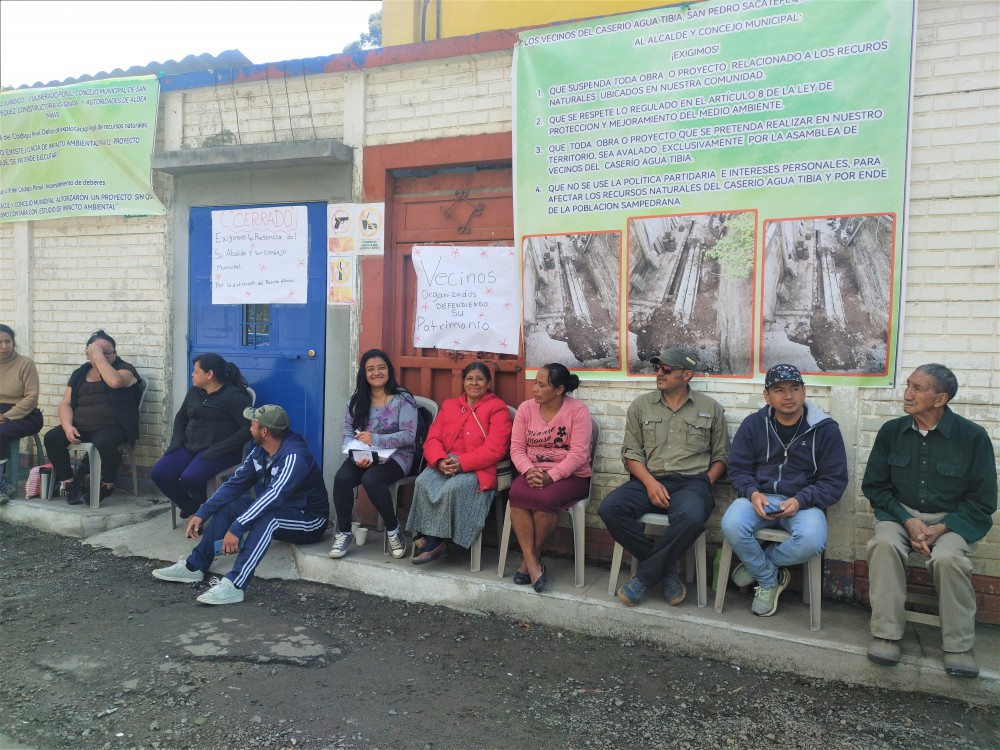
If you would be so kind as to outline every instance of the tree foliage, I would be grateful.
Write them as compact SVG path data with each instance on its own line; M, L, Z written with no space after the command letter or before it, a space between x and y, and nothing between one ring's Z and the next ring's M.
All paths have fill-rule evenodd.
M350 53L365 50L381 48L382 44L382 14L380 10L368 17L369 28L367 32L363 32L358 40L352 42L344 47L343 52Z
M726 233L715 243L714 247L706 251L705 256L718 262L724 276L733 279L744 279L748 277L753 267L754 227L754 218L752 212L747 211L740 214L726 221Z

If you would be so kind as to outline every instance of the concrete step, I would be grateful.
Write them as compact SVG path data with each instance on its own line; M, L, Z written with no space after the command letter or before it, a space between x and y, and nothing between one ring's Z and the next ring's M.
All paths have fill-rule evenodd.
M943 671L939 629L911 623L903 642L903 657L898 667L878 667L867 660L869 610L862 606L823 600L822 631L810 632L808 609L797 591L785 591L776 616L761 619L750 612L752 593L729 589L723 614L714 612L711 593L708 608L697 608L694 584L689 585L688 598L678 607L669 606L658 591L652 591L644 604L631 609L607 593L609 571L607 565L588 564L584 588L575 588L572 560L545 559L549 584L542 595L510 579L521 558L515 551L508 556L506 578L497 578L498 550L484 547L481 571L471 572L469 552L453 547L450 557L421 567L383 554L382 534L369 530L367 545L352 548L346 557L334 561L328 557L332 532L316 545L296 546L275 542L255 573L263 578L300 579L347 588L374 595L547 625L554 628L629 641L655 643L681 653L707 656L734 666L787 671L815 678L903 691L917 691L980 704L1000 705L1000 627L978 624L976 651L982 672L977 680L953 678ZM184 523L171 530L169 507L156 497L115 496L96 511L59 501L15 500L0 509L0 521L31 526L42 530L82 538L87 544L112 550L116 555L142 557L157 562L173 562L188 552L194 542L184 538ZM217 558L212 572L225 573L232 564L227 558Z

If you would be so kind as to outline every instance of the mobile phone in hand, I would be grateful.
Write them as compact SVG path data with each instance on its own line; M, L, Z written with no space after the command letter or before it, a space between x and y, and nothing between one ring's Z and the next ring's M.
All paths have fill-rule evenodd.
M221 555L222 553L223 539L215 540L214 547L214 551L216 555ZM243 540L241 538L238 549L241 551L243 550L244 546Z
M767 496L767 501L763 507L766 515L774 515L783 512L783 510L780 506L780 501L778 498Z

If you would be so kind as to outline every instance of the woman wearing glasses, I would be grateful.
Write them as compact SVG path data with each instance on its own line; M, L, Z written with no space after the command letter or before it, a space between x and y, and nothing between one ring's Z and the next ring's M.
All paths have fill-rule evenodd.
M102 330L97 330L88 338L85 349L86 361L70 375L59 409L59 426L48 431L44 438L46 452L53 466L54 480L64 482L68 504L89 503L87 487L80 477L74 476L67 446L84 442L93 443L101 458L101 478L100 499L105 499L113 492L121 460L120 445L127 442L133 445L139 436L139 405L142 393L142 381L134 366L117 357L115 340Z

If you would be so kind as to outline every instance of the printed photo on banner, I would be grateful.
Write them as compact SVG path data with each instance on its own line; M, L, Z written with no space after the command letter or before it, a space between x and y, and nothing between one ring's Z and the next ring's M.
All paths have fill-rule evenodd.
M629 220L628 284L627 301L629 372L633 374L654 374L649 359L679 341L698 352L699 371L710 374L751 377L753 289L756 223L753 210L733 213L674 215Z
M533 369L550 362L558 362L574 370L619 370L621 366L620 326L620 302L621 232L597 232L587 234L528 236L523 240L523 276L525 355L526 368Z
M384 253L384 203L370 203L364 204L350 203L328 204L327 214L328 218L328 237L349 238L353 241L354 252L359 255Z
M794 364L804 373L887 374L887 345L890 335L891 292L893 284L895 221L892 215L851 215L765 221L764 277L762 289L761 373L778 362Z
M306 206L278 206L212 211L212 304L306 304L308 287L308 223Z
M526 356L533 367L536 338L554 360L559 344L584 376L603 379L651 377L648 356L678 343L698 349L706 377L760 380L772 361L795 361L815 384L890 387L896 376L906 248L902 218L907 204L908 160L913 94L915 0L853 0L849 2L694 2L520 32L514 59L514 133L515 234L525 254L536 254L538 288L526 296ZM588 256L576 270L582 281L591 270L618 262L623 304L607 309L618 316L619 337L590 337L579 324L587 317L572 305L573 274L544 268L553 238L564 238L560 258L569 256L570 239L595 232L621 234L623 247L604 246L604 264ZM810 249L809 261L767 254L785 237ZM564 299L570 299L565 327L546 317ZM557 292L545 276L558 275L562 288Z
M413 246L411 256L416 282L416 308L414 312L413 346L419 348L434 348L508 354L518 354L520 344L521 314L520 280L516 248L504 246Z

